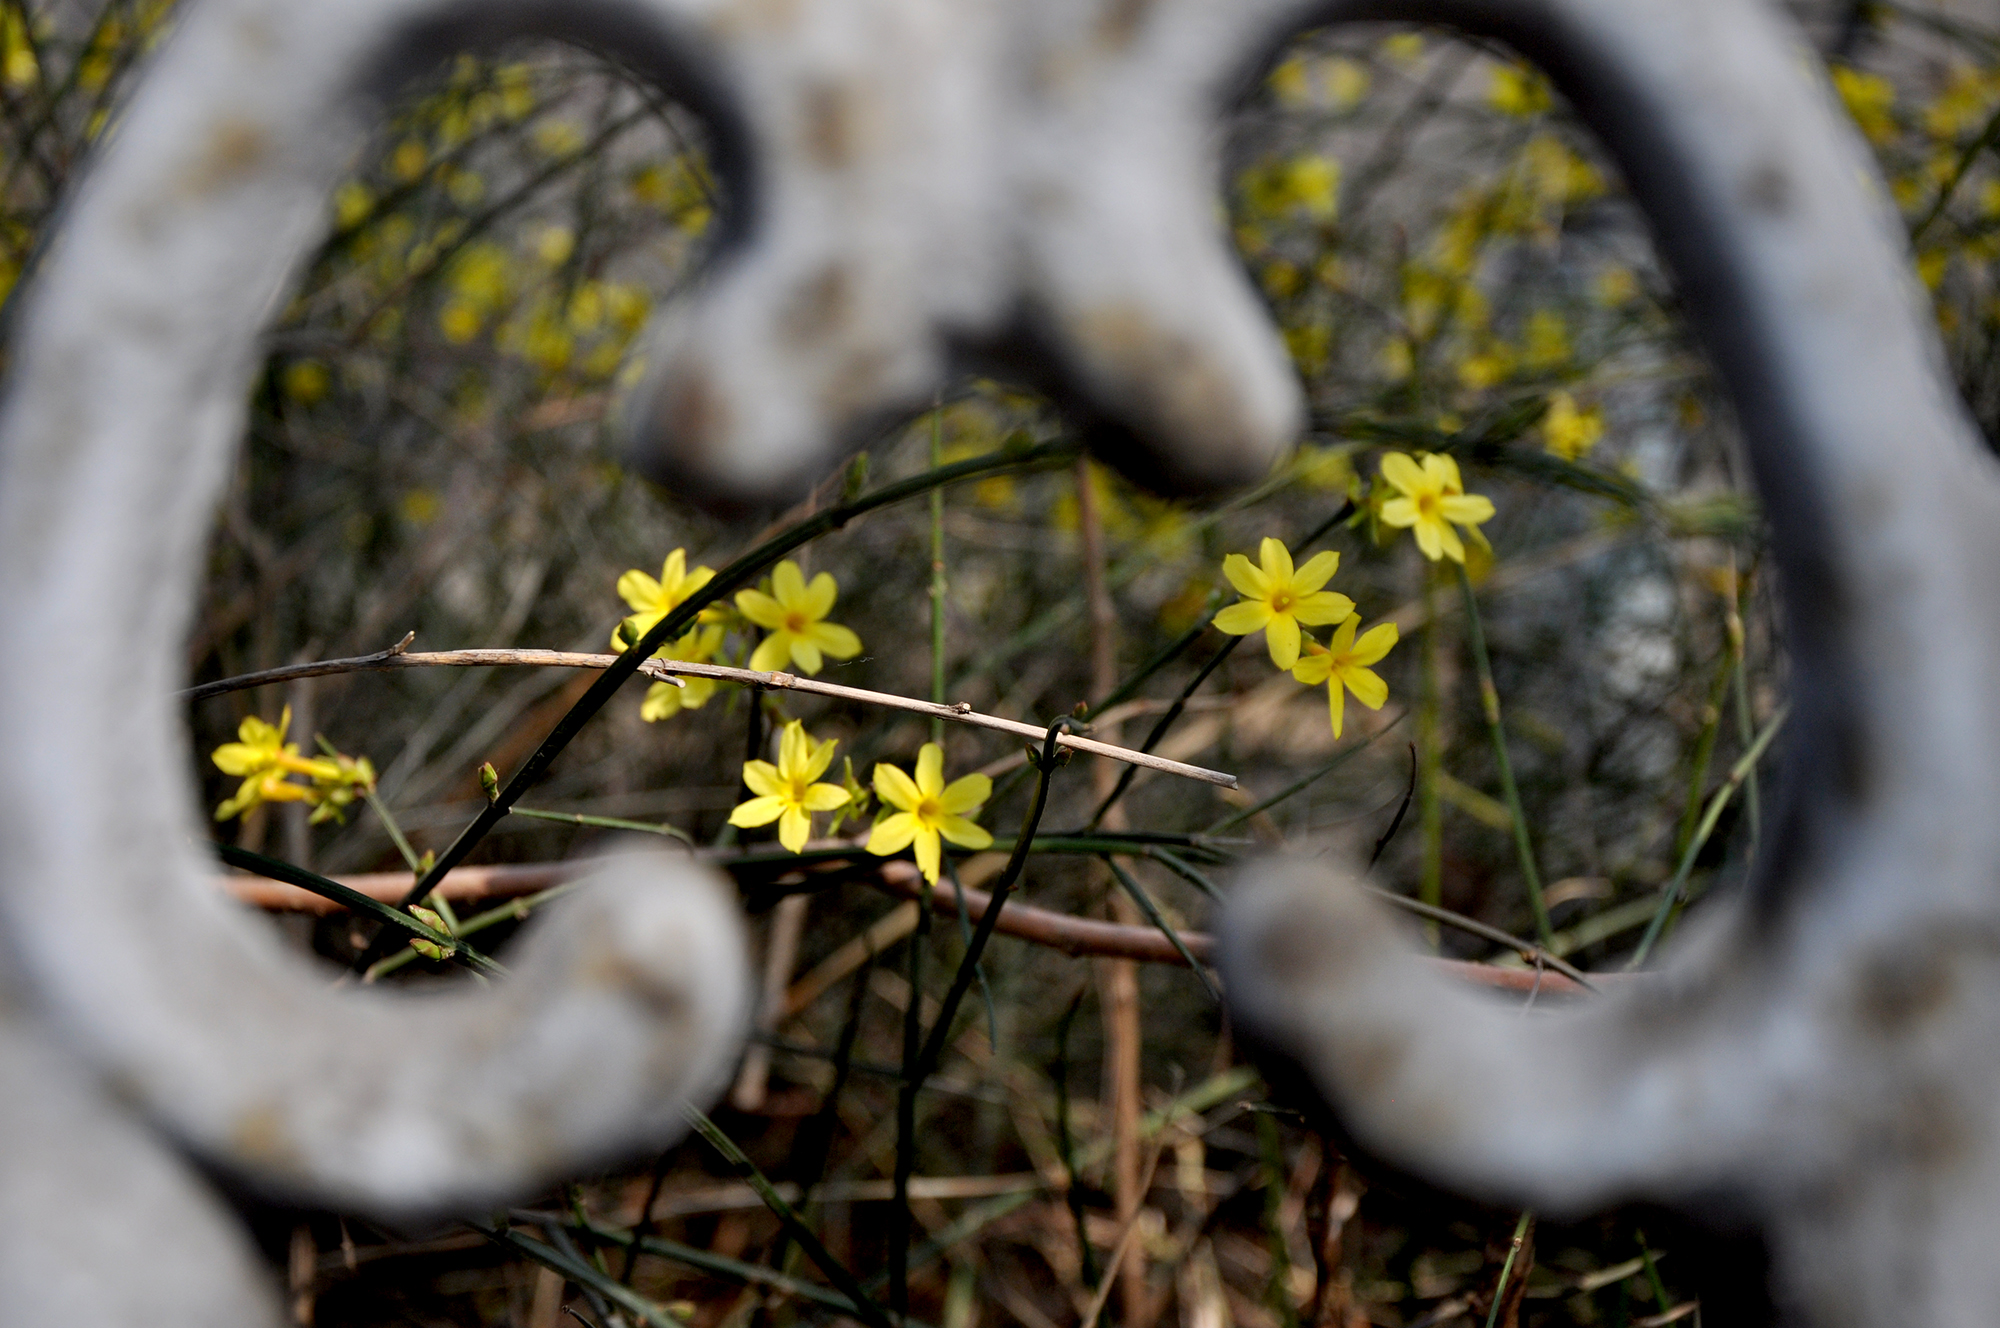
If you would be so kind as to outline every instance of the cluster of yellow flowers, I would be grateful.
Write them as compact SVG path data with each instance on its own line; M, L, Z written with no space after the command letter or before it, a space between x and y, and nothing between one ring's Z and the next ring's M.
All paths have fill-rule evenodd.
M302 802L314 807L310 823L340 818L355 798L373 790L377 774L366 757L352 758L336 753L319 759L300 756L298 744L285 741L291 717L288 706L275 726L253 715L239 724L238 741L221 745L212 754L212 762L226 774L243 778L236 794L218 806L214 817L219 821L230 819L266 802Z
M1302 567L1295 567L1290 551L1279 539L1267 537L1262 540L1258 565L1239 553L1224 559L1223 573L1244 598L1217 614L1214 626L1227 634L1243 636L1263 630L1272 662L1304 684L1328 686L1332 731L1337 738L1343 733L1345 695L1349 690L1367 707L1378 710L1389 694L1385 683L1367 667L1383 658L1399 637L1394 623L1379 624L1356 641L1360 618L1350 597L1323 588L1338 569L1339 554L1329 551L1316 554ZM1329 646L1320 644L1303 627L1337 624Z
M913 776L895 765L878 762L871 777L874 793L883 805L866 843L866 852L886 857L913 848L917 865L927 881L935 885L940 876L943 840L974 851L990 847L993 837L972 819L991 795L991 780L978 772L946 784L943 777L942 747L926 742L920 750ZM810 839L812 814L859 805L867 795L856 788L819 781L831 764L838 741L814 739L796 719L783 728L778 763L750 760L743 767L743 781L755 796L734 808L729 823L743 828L778 823L780 843L790 852L800 852Z
M1371 711L1381 708L1388 696L1387 684L1372 669L1400 640L1394 622L1379 623L1364 633L1352 598L1324 588L1339 569L1339 553L1325 550L1297 567L1286 544L1269 536L1262 540L1256 565L1244 554L1231 554L1223 561L1222 572L1243 598L1215 615L1217 629L1241 637L1263 631L1272 662L1305 685L1328 687L1331 728L1336 739L1343 734L1345 696L1350 693ZM1494 504L1484 496L1466 494L1457 464L1448 455L1389 452L1380 461L1380 481L1365 498L1374 518L1386 527L1411 530L1421 552L1430 560L1465 561L1465 546L1459 530L1483 547L1489 547L1478 526L1495 516ZM1324 645L1305 629L1332 624L1335 630Z
M851 629L825 620L837 600L838 585L830 573L821 572L808 583L796 562L785 559L776 566L766 589L738 591L734 611L716 607L704 609L685 635L655 651L655 658L692 663L710 663L721 650L730 627L747 624L769 633L749 656L748 668L773 672L789 665L808 675L819 674L826 656L845 660L860 653L862 642ZM640 640L655 625L713 579L714 571L704 565L688 571L685 549L676 548L666 559L657 579L635 568L623 573L616 584L617 593L633 611L613 630L611 645L621 651ZM640 714L649 722L670 718L684 709L700 709L715 692L715 680L689 676L681 686L655 682L646 694Z

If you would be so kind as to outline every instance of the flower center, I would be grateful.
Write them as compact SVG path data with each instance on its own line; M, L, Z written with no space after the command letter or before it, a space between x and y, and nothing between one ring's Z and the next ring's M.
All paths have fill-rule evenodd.
M1282 614L1291 611L1296 602L1296 598L1290 590L1279 590L1270 597L1269 606L1274 613Z
M1417 496L1416 503L1420 516L1428 520L1435 521L1439 519L1441 500L1442 495L1438 492L1430 491Z
M784 619L783 630L795 634L804 634L809 624L805 613L794 611L786 614Z
M924 797L919 800L914 813L918 820L926 825L933 826L941 822L944 814L940 801L936 798Z

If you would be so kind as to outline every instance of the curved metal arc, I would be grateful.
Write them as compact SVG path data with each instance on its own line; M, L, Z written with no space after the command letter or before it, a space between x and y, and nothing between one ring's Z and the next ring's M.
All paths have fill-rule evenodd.
M1754 887L1681 948L1672 984L1521 1024L1422 979L1407 961L1342 946L1343 966L1284 945L1288 936L1386 935L1356 903L1297 873L1271 870L1231 916L1224 971L1242 1018L1302 1065L1365 1139L1414 1169L1495 1197L1578 1212L1636 1194L1691 1194L1707 1186L1771 1196L1837 1151L1858 1118L1894 1099L1888 1081L1841 1085L1849 1028L1826 1012L1851 1003L1852 958L1927 922L1977 913L1983 873L2000 859L2000 833L1978 806L2000 781L2000 714L1984 680L2000 646L2000 615L1980 585L2000 524L1995 468L1948 385L1934 331L1872 165L1770 16L1746 0L1519 0L1271 4L1271 33L1357 18L1436 21L1507 41L1544 67L1618 159L1678 279L1689 318L1737 402L1785 583L1796 714L1787 817L1771 837Z
M511 979L486 992L401 1000L381 991L328 991L325 977L212 897L210 864L192 848L184 736L172 699L208 521L241 427L259 326L324 223L325 199L367 127L384 51L445 14L444 35L469 35L470 7L405 0L281 5L211 0L184 17L70 206L63 235L25 300L0 422L0 677L0 733L12 751L42 753L0 771L0 918L32 1001L139 1109L226 1171L318 1201L394 1214L484 1200L681 1131L678 1102L714 1088L745 1025L748 996L740 922L722 883L672 857L615 859L596 887L534 929ZM675 48L692 5L512 4L506 34L649 31L657 49ZM92 642L91 662L71 668L40 648L49 641ZM69 921L88 916L91 944L79 946Z

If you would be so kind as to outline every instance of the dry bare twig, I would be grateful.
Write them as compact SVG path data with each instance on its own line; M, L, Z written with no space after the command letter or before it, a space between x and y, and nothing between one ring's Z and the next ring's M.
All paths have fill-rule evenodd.
M283 666L208 683L179 693L180 700L197 701L234 691L311 677L423 667L479 667L512 666L606 669L618 660L617 655L530 649L471 649L436 652L413 652L406 650L413 633L396 646L370 655ZM680 677L699 677L763 688L795 691L918 714L1040 741L1047 727L996 717L972 710L968 703L942 704L782 673L655 658L643 662L638 671L651 679L678 683ZM1065 733L1056 739L1062 747L1231 789L1238 787L1237 776Z

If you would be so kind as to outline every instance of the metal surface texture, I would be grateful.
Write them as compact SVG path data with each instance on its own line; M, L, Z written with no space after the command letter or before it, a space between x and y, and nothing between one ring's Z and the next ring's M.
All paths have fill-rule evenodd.
M2000 1223L2000 918L2000 701L1985 679L2000 627L1986 583L2000 537L2000 483L1957 402L1873 170L1776 16L1754 0L1508 0L1313 4L1268 0L194 0L88 175L18 316L0 432L0 938L6 954L0 1025L0 1193L11 1210L56 1214L42 1234L0 1248L0 1317L9 1322L273 1323L247 1243L176 1150L237 1179L319 1203L390 1214L466 1206L666 1136L733 1056L746 1005L737 919L719 884L670 859L615 859L601 884L536 926L510 978L489 990L420 999L338 989L207 889L173 696L207 525L241 429L261 324L324 227L328 191L396 87L454 51L526 34L580 40L620 58L708 117L735 207L728 246L647 336L645 377L623 414L640 463L721 504L758 505L796 494L872 426L928 401L957 355L1025 367L1093 426L1103 454L1152 487L1200 493L1263 475L1302 418L1297 382L1215 218L1219 124L1228 102L1285 36L1326 22L1377 17L1437 22L1506 41L1547 70L1621 163L1743 421L1786 587L1795 710L1787 807L1751 888L1673 949L1660 980L1529 1021L1427 975L1368 901L1325 865L1275 864L1249 874L1225 918L1223 963L1238 1025L1301 1072L1359 1142L1399 1166L1478 1197L1569 1215L1632 1199L1728 1207L1768 1233L1782 1302L1801 1324L1969 1323L1991 1314L2000 1268L1980 1248ZM124 1242L120 1275L151 1294L138 1306L109 1284L64 1298Z

